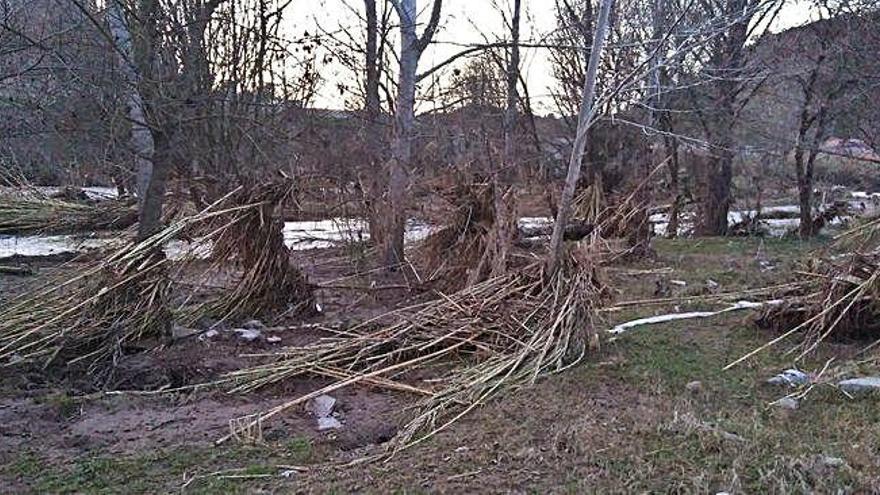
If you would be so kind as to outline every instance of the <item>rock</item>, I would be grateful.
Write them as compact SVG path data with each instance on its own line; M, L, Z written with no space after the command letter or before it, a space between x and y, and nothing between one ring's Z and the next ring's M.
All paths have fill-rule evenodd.
M720 292L721 287L719 283L711 279L707 279L705 283L705 291L711 294L714 294Z
M261 332L259 330L240 328L232 329L238 336L241 339L249 342L257 339L261 336Z
M256 331L264 330L266 327L261 321L254 319L246 322L242 324L242 328L250 330L258 330Z
M337 402L335 398L325 394L317 397L311 401L311 411L319 418L330 417Z
M838 383L839 388L845 392L854 395L859 394L880 393L880 377L864 377L858 378L844 380Z
M279 476L285 478L289 478L293 477L298 473L294 470L288 469L289 470L284 470L279 473Z
M330 417L319 417L317 421L318 423L318 430L323 431L331 429L338 429L342 427L342 425L336 418Z
M826 467L837 468L844 466L846 463L844 459L837 457L822 455L819 458L819 462Z
M799 405L798 401L790 397L784 397L772 403L772 405L776 406L783 409L790 410L794 410L798 409Z
M218 330L212 329L211 329L201 334L199 338L202 340L216 338L219 334Z
M282 341L282 338L277 336L269 336L271 337L267 337L266 340L269 343L278 343Z
M808 374L796 369L788 369L767 380L767 384L778 385L785 385L795 387L808 384L811 382L811 378Z
M691 381L685 385L686 390L692 393L698 393L702 391L703 389L703 385L701 381Z

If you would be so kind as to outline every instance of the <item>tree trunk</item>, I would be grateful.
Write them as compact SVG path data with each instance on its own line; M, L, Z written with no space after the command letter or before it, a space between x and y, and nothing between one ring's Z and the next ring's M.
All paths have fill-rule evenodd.
M517 111L518 94L517 89L519 77L520 48L519 43L521 0L514 0L511 28L511 43L506 76L506 107L504 117L504 126L503 161L504 167L501 172L501 177L508 180L514 176L512 169L514 148L515 141L514 137L517 120Z
M752 78L744 70L746 63L744 49L750 35L750 25L759 9L759 0L729 0L715 3L720 9L714 13L728 16L731 20L723 35L712 41L711 57L705 70L714 81L711 111L700 116L710 144L705 190L701 201L702 205L697 230L698 235L722 236L728 233L728 215L732 202L731 192L733 167L735 156L735 145L734 134L739 112L745 103L739 96Z
M156 147L156 152L152 172L149 176L138 217L138 240L142 240L156 233L162 229L162 217L163 207L169 173L172 165L171 160L173 150L167 134L160 132L154 136Z
M491 267L491 275L496 276L506 273L508 253L515 237L517 224L516 191L514 184L517 176L514 159L515 134L517 119L519 69L520 55L519 39L521 0L514 0L511 28L511 44L506 77L506 106L503 125L503 153L502 166L495 177L493 198L495 213L493 239L494 243Z
M387 267L392 268L400 265L404 260L404 244L406 213L406 192L409 182L407 169L411 161L415 122L414 110L416 85L416 74L419 58L433 36L439 22L442 0L434 0L431 18L422 36L418 36L416 30L417 0L391 0L400 18L400 44L398 87L391 158L389 162L387 209L385 213L387 228L383 228L383 257Z
M590 126L594 111L595 90L598 66L602 53L613 0L602 0L593 40L591 51L582 93L583 96L579 113L575 140L570 158L568 170L551 239L548 268L549 275L553 276L557 270L563 254L564 231L571 214L571 205L580 174L582 160L587 144L587 132Z
M680 176L680 167L679 163L677 139L674 136L664 136L664 146L669 159L668 166L670 177L669 189L674 193L674 198L669 213L666 235L667 238L674 238L678 236L680 211L684 198L681 191ZM672 126L664 125L664 130Z
M120 72L124 79L128 117L131 126L130 141L130 147L134 157L136 180L136 190L141 206L146 195L147 185L153 170L153 157L155 150L155 143L150 129L147 124L145 106L140 90L140 84L141 78L133 61L134 53L131 32L129 28L119 1L114 0L109 5L107 12L107 20L110 33L114 41L118 59Z
M801 239L807 239L813 236L812 228L813 224L812 214L813 194L811 180L807 178L802 164L797 164L798 161L803 162L803 153L796 151L796 155L800 155L800 157L796 157L798 192L800 215L799 235Z
M384 232L385 236L383 250L385 263L389 266L396 266L404 261L404 243L406 212L405 192L408 185L407 167L411 161L415 119L414 111L417 67L418 61L418 38L416 32L416 0L400 0L400 24L401 45L399 67L399 79L391 158L389 163L388 205L390 210L386 212L387 227Z
M368 219L371 240L377 245L381 246L384 242L383 226L383 216L381 208L382 183L380 171L381 165L381 142L380 117L381 109L379 89L379 27L376 0L364 0L366 15L365 103L366 131L367 166L366 174L361 177L362 194L364 195L366 212Z
M729 147L733 144L724 138L724 143L716 144L716 148L720 148L715 155L708 160L709 170L707 177L707 189L702 202L702 209L701 220L697 229L698 235L711 236L723 236L727 234L728 228L728 215L731 203L730 191L732 182L733 152Z

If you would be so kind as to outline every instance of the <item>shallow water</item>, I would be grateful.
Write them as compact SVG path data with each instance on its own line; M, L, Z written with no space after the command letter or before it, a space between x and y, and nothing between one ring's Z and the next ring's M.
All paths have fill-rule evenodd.
M283 231L285 245L296 251L327 248L346 242L367 240L369 236L366 221L342 217L322 220L286 222ZM53 235L49 236L0 236L0 259L17 255L32 257L48 256L67 253L77 253L109 245L118 238L86 237L75 235ZM859 215L869 215L880 211L880 193L851 192L849 203ZM179 259L187 254L205 258L210 252L210 245L195 246L183 241L172 241L165 250L170 258ZM799 225L799 218L769 219L763 221L771 236L781 236ZM434 227L411 219L406 226L406 242L414 242L424 238L432 232ZM550 217L521 217L518 222L521 228L526 229L543 227L553 224ZM116 197L115 188L89 187L83 189L95 199ZM665 235L668 219L667 214L655 214L650 217L656 235ZM799 210L798 205L783 205L763 208L764 213L782 212L796 214ZM738 210L729 212L728 219L731 224L739 222L747 215L751 216L755 214L754 210ZM682 217L681 233L687 232L694 222L691 214ZM42 187L43 192L50 192L59 188ZM831 225L842 223L838 218Z
M336 218L327 220L286 222L283 231L285 245L291 249L297 251L332 247L344 242L369 239L366 222L359 220ZM85 237L75 235L53 235L51 236L0 236L0 259L18 255L30 257L49 256L68 253L78 253L109 245L119 238ZM209 243L197 245L183 241L171 241L165 250L170 259L180 259L185 256L206 257L210 252L211 247ZM431 231L431 226L410 220L406 229L406 242L412 242L425 238Z

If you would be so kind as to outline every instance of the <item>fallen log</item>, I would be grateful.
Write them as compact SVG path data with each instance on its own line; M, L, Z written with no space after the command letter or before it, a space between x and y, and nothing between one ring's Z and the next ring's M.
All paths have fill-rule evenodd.
M20 266L0 265L0 274L20 276L27 276L35 274L32 268L28 266Z
M575 220L565 227L563 239L567 241L575 241L580 240L592 233L594 229L594 225L585 221ZM529 238L543 236L552 236L553 226L552 222L545 225L519 227L518 232L520 238Z

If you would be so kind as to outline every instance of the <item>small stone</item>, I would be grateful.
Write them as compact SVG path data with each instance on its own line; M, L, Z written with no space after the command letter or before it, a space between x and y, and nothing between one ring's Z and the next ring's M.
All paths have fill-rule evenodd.
M798 409L799 405L798 401L790 397L784 397L772 403L774 405L783 409L794 410Z
M241 328L232 329L238 336L241 339L249 342L257 339L261 336L261 332L257 330Z
M330 417L336 404L336 399L326 394L317 397L311 401L311 410L318 418Z
M201 334L199 337L200 340L204 340L211 339L218 336L219 332L215 329L211 329Z
M692 393L698 393L702 391L703 389L703 385L701 381L691 381L685 385L686 390Z
M330 417L318 417L318 430L321 431L332 429L338 429L342 427L342 425L336 418Z
M266 340L269 343L278 343L282 341L282 338L277 336L269 336L271 337L267 337Z
M838 468L843 466L846 464L844 459L837 457L823 455L819 457L820 462L825 466L833 468Z
M279 476L285 478L290 478L296 475L298 473L294 470L284 470L279 473Z
M767 380L767 384L778 385L785 385L793 387L809 384L811 380L810 375L799 370L795 369L788 369Z
M266 327L261 321L254 319L246 322L242 324L242 328L252 330L264 330Z
M844 380L838 383L839 388L848 394L867 394L873 392L880 393L880 377L864 377L858 378Z

